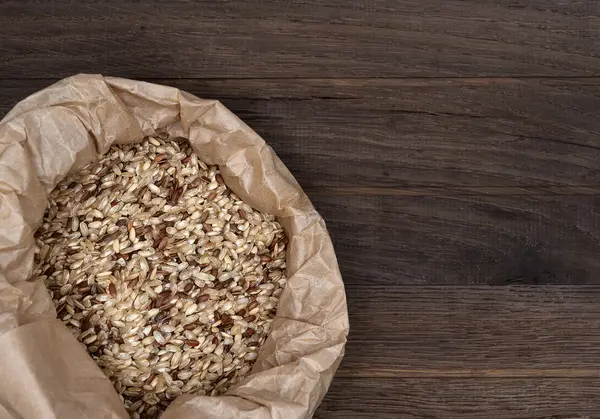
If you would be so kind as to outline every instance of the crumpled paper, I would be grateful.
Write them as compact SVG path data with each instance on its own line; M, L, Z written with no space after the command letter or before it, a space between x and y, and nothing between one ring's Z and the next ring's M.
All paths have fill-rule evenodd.
M127 414L110 382L59 319L42 281L31 280L34 251L33 234L41 223L47 195L62 178L95 159L98 153L105 153L113 143L137 142L157 131L166 131L175 136L188 138L196 152L208 163L219 165L225 182L239 196L256 209L277 215L290 240L287 264L288 283L282 295L272 330L250 375L223 396L215 397L185 395L176 399L163 415L163 419L259 418L288 419L311 417L324 396L343 355L349 326L344 288L331 241L323 221L291 174L262 138L216 100L201 99L175 88L124 79L91 75L78 75L63 80L27 98L15 106L0 123L0 372L0 418L63 419L128 418Z

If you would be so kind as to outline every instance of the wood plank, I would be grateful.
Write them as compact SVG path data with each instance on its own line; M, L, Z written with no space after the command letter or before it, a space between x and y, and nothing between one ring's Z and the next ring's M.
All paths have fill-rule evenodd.
M337 374L339 378L361 382L368 379L429 378L540 378L547 377L575 379L594 378L600 384L600 286L513 286L509 287L465 286L445 287L359 284L347 281L346 286L350 318L351 330L345 358Z
M587 284L596 284L600 275L600 195L557 196L553 195L513 196L336 196L328 192L310 191L309 195L317 209L326 221L335 245L342 272L348 283L355 285L364 283L385 285L402 284Z
M556 80L549 79L357 80L344 79L276 80L170 80L162 81L202 97L219 98L268 141L303 186L308 189L349 188L352 193L375 194L399 195L565 193L596 194L600 185L600 135L596 115L600 105L600 79ZM0 80L0 115L22 98L48 84L50 80L22 81Z
M423 379L383 379L361 380L336 377L314 419L384 419L439 418L473 419L477 418L512 419L550 418L557 419L588 419L600 417L600 385L597 379L559 379L551 378L529 379Z
M152 77L331 77L350 76L367 77L523 75L563 76L584 75L599 75L600 53L598 46L600 22L600 4L596 2L558 2L549 0L485 1L393 0L347 1L329 0L317 3L306 0L287 1L239 0L224 2L182 0L168 3L157 0L130 2L109 0L81 3L63 0L49 2L10 0L0 3L0 55L3 59L0 78L60 77L79 72L98 72L135 78Z

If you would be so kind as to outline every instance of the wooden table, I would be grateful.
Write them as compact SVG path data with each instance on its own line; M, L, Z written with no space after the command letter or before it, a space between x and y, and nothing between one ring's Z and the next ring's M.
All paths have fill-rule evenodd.
M0 116L27 95L63 77L80 72L122 76L173 85L202 97L219 99L261 134L295 175L329 225L346 285L352 330L344 362L315 418L591 418L600 416L600 2L545 0L320 0L141 1L2 0L0 6Z

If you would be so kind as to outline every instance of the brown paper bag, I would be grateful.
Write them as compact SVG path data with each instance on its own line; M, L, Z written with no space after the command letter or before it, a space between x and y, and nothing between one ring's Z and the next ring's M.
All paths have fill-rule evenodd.
M272 330L250 375L221 397L182 396L175 400L161 418L167 419L252 418L272 418L289 419L311 417L323 397L342 358L349 326L344 289L331 241L323 221L286 167L258 135L217 101L200 99L174 88L123 79L89 75L79 75L61 81L33 95L16 105L0 123L0 372L0 418L56 419L127 418L127 414L110 382L64 325L58 320L51 300L42 282L31 280L34 251L33 234L41 223L47 195L68 172L75 171L107 151L112 143L137 142L161 129L173 135L188 138L196 151L207 163L219 165L224 179L235 193L255 208L276 215L284 227L290 240L287 264L288 283L282 295Z

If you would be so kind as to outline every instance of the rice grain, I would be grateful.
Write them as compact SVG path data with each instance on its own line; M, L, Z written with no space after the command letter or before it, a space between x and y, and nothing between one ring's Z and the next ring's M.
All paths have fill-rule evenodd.
M285 261L287 242L281 226L273 216L254 210L228 189L217 167L207 165L196 156L187 142L166 141L152 136L137 144L113 146L107 154L65 179L51 192L44 220L36 235L36 275L44 280L56 306L57 315L82 343L113 384L133 418L157 418L174 398L182 394L219 395L238 382L250 371L269 332L279 296L286 282Z

